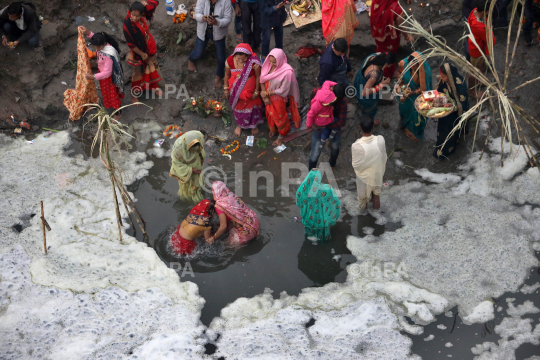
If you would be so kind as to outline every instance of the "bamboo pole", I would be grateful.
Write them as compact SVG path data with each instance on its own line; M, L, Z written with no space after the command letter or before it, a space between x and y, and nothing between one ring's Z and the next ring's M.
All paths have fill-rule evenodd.
M43 201L41 201L41 215L43 231L44 250L45 254L47 254L46 235L46 230L44 212L44 208Z
M122 234L122 222L120 214L118 202L115 185L114 181L113 170L113 166L112 161L110 157L108 141L109 141L108 133L105 137L105 141L104 148L105 153L108 164L108 170L110 177L115 205L116 214L119 233L119 237L121 242L123 241Z

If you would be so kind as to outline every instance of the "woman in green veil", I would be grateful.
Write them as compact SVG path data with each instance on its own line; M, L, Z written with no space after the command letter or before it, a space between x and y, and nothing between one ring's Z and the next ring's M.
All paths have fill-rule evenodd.
M171 153L172 165L169 175L179 181L179 189L178 194L180 198L190 200L197 203L203 199L201 187L205 180L201 178L201 173L204 166L205 153L204 148L204 137L202 133L198 131L188 131L176 140Z
M301 209L302 222L305 228L305 234L307 239L313 241L325 241L330 240L330 228L335 225L340 215L341 209L341 201L337 196L335 191L330 185L321 183L322 177L321 172L317 169L312 169L303 182L297 192L297 200L296 205Z

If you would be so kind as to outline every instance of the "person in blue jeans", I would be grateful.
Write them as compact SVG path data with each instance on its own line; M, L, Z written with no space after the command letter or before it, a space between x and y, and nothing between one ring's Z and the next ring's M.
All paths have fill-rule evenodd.
M525 23L522 29L525 42L528 47L533 44L532 28L534 20L533 0L526 0L525 5L524 13L525 17ZM497 6L499 10L499 16L494 28L506 28L509 26L508 15L508 7L513 0L497 0Z
M261 17L260 26L262 30L262 52L261 62L263 62L270 51L270 44L272 29L274 32L275 48L283 49L283 24L287 18L287 14L285 9L286 1L278 0L259 0L259 6Z
M225 40L228 31L228 27L232 19L232 6L230 0L198 0L196 5L194 17L197 22L197 37L194 49L190 54L188 60L188 70L197 73L195 61L201 59L209 40L214 42L216 49L218 61L216 73L215 85L216 89L222 86L222 80L225 74L226 47Z
M42 24L37 15L35 6L31 3L15 2L0 11L0 32L3 32L2 37L2 46L7 47L11 41L15 47L22 43L28 43L29 47L36 48L39 46L39 34Z
M328 141L330 145L330 156L329 163L332 168L335 167L340 150L342 134L342 128L345 127L347 120L347 112L348 102L345 96L345 86L338 84L334 86L334 92L337 98L333 111L334 121L332 124L327 126L334 134L333 138L329 139ZM309 170L317 167L317 164L323 148L319 146L321 142L322 134L322 128L319 128L314 125L312 130L311 151L309 162ZM314 98L317 92L322 88L317 88L311 91L311 99Z
M242 29L242 22L241 11L239 5L237 8L235 0L231 0L231 2L235 12L234 22L234 26L236 37L237 44L239 44L243 42Z

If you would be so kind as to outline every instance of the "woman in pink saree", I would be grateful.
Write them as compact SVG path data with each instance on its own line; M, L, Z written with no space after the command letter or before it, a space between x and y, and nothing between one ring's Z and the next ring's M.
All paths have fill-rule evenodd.
M227 239L227 243L233 245L239 245L244 244L258 236L260 232L259 220L255 212L247 207L244 202L228 189L226 185L220 181L215 181L212 185L213 196L216 202L215 207L216 213L219 217L220 221L220 226L213 238L216 239L228 230L229 234Z

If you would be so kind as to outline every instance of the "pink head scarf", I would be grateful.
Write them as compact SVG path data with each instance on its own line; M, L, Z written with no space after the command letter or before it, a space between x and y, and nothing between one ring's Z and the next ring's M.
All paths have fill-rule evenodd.
M294 69L288 64L286 55L282 49L274 48L268 55L262 67L260 82L261 84L271 80L275 81L279 84L290 84L288 94L279 94L285 97L293 96L296 102L298 103L300 99L300 93L298 84L295 75ZM272 65L269 60L270 55L276 59L276 69L269 75Z
M246 206L244 202L228 189L224 182L219 181L215 181L212 185L212 189L216 203L216 207L227 214L233 219L242 221L247 217L253 216L253 211Z

